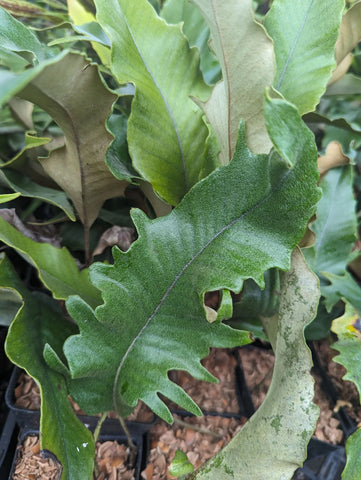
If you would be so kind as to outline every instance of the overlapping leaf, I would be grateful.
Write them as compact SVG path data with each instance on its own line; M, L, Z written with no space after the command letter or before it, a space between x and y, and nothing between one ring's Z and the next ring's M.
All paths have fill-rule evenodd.
M329 83L334 83L346 73L351 64L353 56L352 56L351 52L357 45L361 38L361 3L358 2L350 8L343 17L340 27L339 35L336 43L335 54L335 59L337 63L337 67L332 76Z
M95 306L100 304L99 293L95 287L89 282L88 269L80 271L75 260L66 248L59 249L47 243L38 243L26 237L0 217L0 240L16 250L21 255L31 264L37 268L40 277L45 286L52 292L54 297L58 299L65 299L74 294L79 295L92 305Z
M46 344L50 343L55 350L61 356L63 341L76 330L75 325L64 319L63 313L58 305L48 295L31 293L24 287L6 257L2 254L0 261L0 293L4 287L12 289L21 295L23 303L15 319L10 327L6 342L6 352L12 362L24 368L37 382L40 388L41 398L41 448L46 449L54 453L62 465L62 480L83 480L90 477L93 469L94 443L91 433L76 417L69 402L65 379L59 374L51 370L47 365L43 357L43 351Z
M216 85L209 100L203 107L209 121L216 132L221 149L220 160L222 164L228 163L232 157L235 149L239 123L242 118L246 124L246 138L251 151L257 153L268 153L272 145L265 129L263 108L265 89L272 85L275 72L273 46L263 27L255 21L252 11L252 0L192 0L201 10L211 30L211 44L222 67L223 81Z
M280 303L279 316L270 321L275 331L276 340L273 345L276 357L272 381L266 397L261 406L241 430L222 451L188 478L199 480L273 480L289 480L296 469L302 465L306 455L307 445L316 425L319 409L312 402L314 394L313 381L310 371L312 364L311 354L305 342L303 335L304 328L313 318L316 312L319 296L317 277L309 270L300 252L295 250L292 261L291 270L283 275L281 281Z
M160 15L169 23L175 24L184 22L182 28L189 41L190 46L197 46L200 51L200 67L206 82L210 84L213 84L220 79L221 71L219 63L215 56L211 51L208 44L209 40L210 32L209 28L203 17L197 8L186 0L168 0L163 6Z
M347 372L343 379L351 381L356 385L359 395L361 395L361 379L360 374L361 352L361 323L359 315L361 304L358 305L358 311L347 302L345 314L341 317L335 320L332 325L332 331L337 334L338 340L331 346L341 353L332 359L346 368ZM347 439L346 447L347 461L345 469L342 475L342 480L358 480L361 469L361 460L360 456L361 444L361 428Z
M126 254L114 249L114 266L95 264L92 268L91 280L103 292L104 304L93 311L82 301L73 296L67 303L68 310L78 324L81 334L68 339L64 347L74 381L71 386L71 392L84 410L91 412L115 408L121 411L124 402L133 407L140 398L164 419L171 421L170 413L156 393L161 393L194 413L200 412L181 389L168 379L167 371L171 369L186 370L197 378L207 380L212 378L200 364L200 359L207 355L210 346L230 346L248 342L248 333L235 331L219 322L210 323L206 321L203 299L204 292L224 288L239 292L244 278L252 277L258 284L263 284L263 272L272 267L289 268L291 251L302 236L319 197L317 186L316 150L312 134L302 122L295 107L285 102L267 100L266 111L270 136L287 163L276 152L272 155L253 155L246 147L243 128L241 130L235 156L230 164L217 170L195 186L178 206L167 216L151 221L139 210L133 211L133 218L139 237Z
M157 16L154 10L146 0L139 0L132 2L125 0L114 0L106 1L96 0L97 19L112 42L111 70L120 83L135 83L135 96L132 103L132 112L128 122L128 145L135 169L152 184L157 193L169 203L175 205L182 199L184 195L199 179L203 167L208 129L202 119L203 113L191 99L190 94L205 100L210 95L210 88L204 83L199 67L199 54L196 49L190 49L188 43L179 26L170 26Z
M313 0L296 1L290 0L280 0L274 2L265 19L266 30L273 39L277 66L277 72L273 87L283 94L285 98L297 106L301 114L313 111L325 90L333 70L336 65L334 56L335 48L344 7L344 0L329 0L325 2Z
M341 276L345 273L347 265L352 257L351 253L356 239L357 223L355 210L356 204L353 194L353 176L352 165L332 169L326 174L321 183L323 195L318 205L316 221L312 224L311 229L316 235L316 240L314 246L304 250L305 256L311 268L316 272L322 276L322 272L326 272Z
M106 121L116 97L105 87L100 78L96 66L91 66L82 55L69 53L66 57L45 69L18 94L22 97L38 105L50 115L63 130L65 137L65 145L51 152L49 158L41 160L45 170L69 196L73 202L82 222L86 228L90 227L97 216L102 205L106 199L123 194L126 183L116 180L105 165L105 155L112 138L105 126Z

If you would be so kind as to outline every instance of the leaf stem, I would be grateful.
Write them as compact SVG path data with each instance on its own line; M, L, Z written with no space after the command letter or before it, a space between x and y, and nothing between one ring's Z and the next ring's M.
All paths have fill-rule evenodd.
M101 428L106 418L107 418L108 412L104 412L100 418L95 429L94 434L94 441L95 445L98 440Z
M119 415L118 414L118 418L127 438L128 445L130 450L129 457L129 463L130 467L135 465L136 457L137 457L138 449L136 445L135 445L133 441L129 430L124 419Z
M216 438L222 438L222 435L216 433L211 431L208 429L192 424L186 422L182 420L177 417L173 417L175 423L183 427L205 434L210 435Z

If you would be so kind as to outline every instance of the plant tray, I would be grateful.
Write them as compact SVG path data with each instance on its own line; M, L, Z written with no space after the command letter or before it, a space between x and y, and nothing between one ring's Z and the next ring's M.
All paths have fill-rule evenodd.
M224 411L216 411L214 410L201 408L202 412L204 416L220 416L228 418L239 418L244 417L249 418L254 414L255 410L250 392L246 383L243 371L238 361L236 350L232 351L232 355L236 360L237 362L234 368L234 389L237 400L237 411L232 412ZM185 410L174 407L170 407L171 413L184 417L192 416L192 414ZM209 384L207 385L211 386L214 384Z
M15 418L12 412L10 412L7 417L0 438L0 478L4 479L8 478L9 473L11 469L15 450L17 442L18 430Z
M294 476L294 480L341 480L341 475L346 463L346 457L344 447L332 445L314 438L312 438L308 446L307 452L308 454L307 459L304 464L303 468L297 470Z
M145 458L147 454L146 449L149 443L147 434L135 434L132 430L132 439L134 443L138 449L137 460L136 459L134 478L137 480L141 478L140 475L145 463ZM115 441L120 444L127 444L126 435L119 433L119 429L117 434L108 433L101 433L98 442L103 443L109 441ZM32 436L39 436L39 430L33 429L23 428L20 432L18 439L18 445L21 445L27 437ZM14 473L16 465L17 455L17 448L14 456L13 454L10 473L8 477L1 476L1 480L2 479L8 478L8 480L12 480Z
M40 422L40 410L33 410L16 406L15 403L14 393L19 377L22 372L21 368L15 367L11 376L5 395L5 400L8 407L13 413L17 423L20 428L24 428L38 430ZM156 422L156 416L154 416L152 421L147 422L129 421L126 422L130 431L136 435L142 435L149 431L150 427ZM119 421L114 418L107 418L103 423L101 432L105 434L118 434L121 428ZM89 430L94 431L99 420L98 416L77 415L81 421Z

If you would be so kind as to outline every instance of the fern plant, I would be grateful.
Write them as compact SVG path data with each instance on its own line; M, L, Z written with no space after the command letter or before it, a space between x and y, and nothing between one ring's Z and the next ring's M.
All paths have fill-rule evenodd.
M303 120L333 123L332 119L313 113L323 96L338 86L344 92L345 63L361 36L357 21L359 2L346 12L343 0L313 1L275 0L266 16L254 14L251 0L169 0L165 3L124 0L67 1L67 11L61 2L53 2L36 16L53 27L36 35L27 22L20 22L4 9L0 9L1 38L0 101L6 113L27 129L26 142L15 155L3 153L0 167L1 203L20 206L23 198L52 205L54 223L67 216L67 229L75 236L82 226L84 258L76 256L76 248L59 248L31 237L19 221L10 224L4 210L0 210L0 240L37 270L41 283L52 295L31 291L23 284L8 257L2 252L0 268L0 301L7 313L2 321L10 324L6 345L7 356L36 379L41 391L41 447L54 452L62 466L62 480L92 478L95 439L76 417L68 401L69 393L88 415L115 411L124 419L141 400L169 424L173 418L160 394L198 416L202 412L192 399L168 377L169 370L184 369L199 380L217 381L200 363L212 347L236 347L250 342L254 336L249 330L232 327L223 320L232 318L231 292L239 293L245 285L270 290L268 271L281 272L278 309L259 308L257 313L277 358L268 398L245 426L216 457L188 477L199 479L289 479L304 460L307 446L319 414L313 402L312 360L304 338L304 329L316 316L320 295L316 273L321 277L322 302L330 309L344 294L333 288L332 270L323 275L321 245L309 243L311 229L322 238L322 215L308 228L322 194L329 195L324 182L318 187L317 148L314 135ZM93 262L92 237L105 223L115 226L121 221L135 228L137 238L125 253L114 246L111 261ZM350 232L347 238L337 238L345 258L338 275L345 273L356 228L353 209L346 192ZM132 192L141 207L121 217L114 206ZM219 289L224 297L218 312L204 308L205 293ZM359 441L357 436L351 444L345 479L353 479ZM24 14L34 5L23 1L17 8ZM340 128L354 133L355 127L345 121ZM308 247L305 253L313 272L306 263L300 247ZM48 119L44 129L35 118ZM350 193L351 179L343 184ZM349 281L341 278L345 290ZM242 301L234 310L242 311Z

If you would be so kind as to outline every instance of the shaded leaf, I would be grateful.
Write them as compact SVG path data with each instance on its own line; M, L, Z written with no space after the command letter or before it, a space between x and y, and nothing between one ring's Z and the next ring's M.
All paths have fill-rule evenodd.
M48 66L55 64L63 58L68 53L64 51L49 59L43 61L33 68L18 72L12 72L4 69L0 69L0 107L2 106L21 90L33 79Z
M0 326L9 326L16 316L22 304L22 298L15 289L9 288L4 288L0 287ZM1 269L1 263L0 266Z
M90 283L88 275L88 269L79 270L75 260L65 248L59 249L47 243L38 243L24 236L0 217L0 240L16 250L18 253L37 269L40 277L45 286L52 292L55 298L64 300L70 296L75 294L79 295L92 305L95 306L100 303L99 293L97 289Z
M10 327L5 346L6 352L11 361L26 370L37 382L40 388L41 398L41 410L40 435L41 447L54 453L63 466L62 480L83 480L90 477L93 469L94 443L91 432L78 420L69 402L65 379L59 374L51 370L47 365L43 357L43 352L45 345L50 344L62 357L62 345L66 338L76 330L75 325L64 319L64 314L58 305L48 296L41 294L31 293L22 285L10 263L2 254L0 269L0 295L4 286L14 288L22 298L23 304L19 312Z
M15 97L10 100L8 104L12 113L13 117L22 124L23 124L25 128L32 130L34 129L34 125L32 116L33 112L33 104L24 100ZM29 133L31 132L26 132Z
M328 311L330 311L335 304L342 298L352 304L358 311L361 311L361 302L360 287L356 281L353 278L350 273L347 272L343 275L337 275L330 273L323 272L323 276L330 282L330 285L326 285L322 287L322 294L326 297L325 304Z
M318 159L318 169L320 173L321 177L325 174L331 169L333 168L345 166L350 164L350 159L343 153L342 146L337 142L330 142L330 144L328 145L324 156L320 156Z
M202 119L203 113L191 99L190 95L206 99L211 89L204 83L199 67L199 51L190 48L179 26L169 26L157 16L154 10L146 0L131 2L124 0L113 0L106 2L97 0L97 19L111 40L112 44L111 69L119 83L134 83L136 88L132 106L132 110L128 123L128 144L134 167L147 181L151 182L156 192L171 205L177 204L188 190L199 180L205 158L208 129Z
M108 120L107 124L109 131L113 134L114 139L106 153L106 163L109 169L118 180L126 180L131 183L135 179L141 179L141 176L134 170L130 156L129 156L127 140L127 125L128 119L123 115L112 115Z
M217 170L195 186L169 215L151 221L139 210L134 210L132 215L139 237L125 254L114 248L114 265L93 264L91 272L92 281L102 292L104 304L93 311L82 300L72 297L66 302L69 313L79 325L80 335L72 337L66 342L64 348L73 380L70 386L71 393L82 408L89 413L114 408L122 413L124 402L133 408L140 398L158 415L170 422L173 418L157 393L161 393L192 413L199 414L199 410L186 394L168 378L167 372L172 369L186 370L196 378L211 381L213 377L200 365L200 359L207 355L210 346L222 347L243 344L249 341L249 333L236 331L219 322L207 323L203 298L205 292L226 289L236 292L240 290L244 279L253 278L259 285L263 285L263 272L272 267L288 269L292 250L303 235L318 200L316 154L313 135L302 122L295 107L285 102L268 100L266 106L267 121L270 126L270 134L287 163L276 153L270 155L252 155L245 145L244 129L240 128L240 135L234 159L230 164ZM250 195L240 195L239 191L250 192L249 185L253 186ZM227 202L222 198L227 184ZM150 375L144 376L145 367Z
M361 78L352 74L347 74L341 79L335 83L331 85L329 85L325 93L325 96L338 96L353 95L357 95L361 94Z
M160 14L168 23L175 24L183 22L182 28L184 33L188 39L191 46L197 46L200 51L200 65L205 81L210 84L216 83L221 78L221 69L217 59L210 49L208 43L209 42L210 30L203 17L197 8L186 0L167 0L162 7Z
M275 72L273 46L263 27L255 21L253 13L251 0L192 0L199 8L203 14L210 28L212 47L222 68L223 81L216 85L208 102L203 105L208 120L216 133L221 148L220 159L222 164L228 163L232 157L235 149L240 119L245 120L246 128L246 137L250 150L255 153L268 153L272 145L265 128L263 108L265 89L272 85Z
M82 55L69 53L66 57L54 65L48 67L18 95L36 104L49 113L63 131L65 136L65 145L51 152L49 158L41 160L44 169L70 197L85 227L89 228L96 218L102 205L106 199L122 194L126 184L115 179L105 165L105 155L112 138L104 126L116 97L104 85L99 76L97 67L88 63Z
M70 220L74 221L76 220L73 209L64 192L39 185L20 173L9 169L0 169L0 185L9 187L16 192L19 192L23 197L36 198L56 206L64 212Z
M311 229L316 235L316 241L314 246L304 250L304 255L312 270L322 277L326 271L335 275L343 275L349 262L353 257L351 254L356 238L357 225L356 216L356 203L353 194L353 173L352 166L350 166L332 169L325 175L320 185L322 189L323 195L318 205L317 212L317 220L311 225Z
M51 21L59 23L66 20L66 14L58 12L50 11L31 2L24 0L0 0L0 5L9 11L12 15L20 17L37 18L44 18Z
M236 478L240 480L286 480L291 479L294 471L302 465L307 453L307 446L316 425L319 409L312 402L314 394L314 381L310 373L312 362L311 354L304 340L303 333L304 328L313 318L316 312L319 296L317 277L309 270L300 252L295 250L292 257L291 270L282 274L279 313L271 322L276 334L276 341L273 345L276 359L271 384L266 397L261 406L236 435L219 453L192 475L186 478L201 480L232 480Z
M345 132L355 133L358 135L361 131L361 125L360 127L357 117L354 122L355 114L350 114L349 116L345 116L341 114L331 114L324 115L314 112L304 115L304 122L313 124L318 123L322 123L347 131Z
M0 210L0 216L25 236L37 242L46 242L51 244L57 247L60 247L60 242L58 237L53 233L48 236L48 232L44 230L37 230L33 227L32 229L25 225L17 215L15 209L8 209L4 208Z
M51 138L45 137L38 137L35 131L26 131L25 134L25 140L23 148L12 158L9 160L0 164L0 169L5 167L10 166L14 168L18 168L16 164L20 164L20 172L23 162L23 158L25 157L28 150L48 144L51 140Z
M352 59L352 55L349 54L357 45L361 39L361 4L359 1L347 11L343 17L340 27L339 34L335 47L335 59L338 66L333 75L330 82L332 84L336 77L335 74L341 65L346 61L346 65L350 66ZM349 69L345 68L345 73Z
M301 114L313 111L325 90L335 65L334 53L344 6L344 0L329 0L325 2L310 0L301 1L287 0L280 0L273 3L265 19L266 30L273 39L277 66L277 72L273 86L288 100L297 106Z

